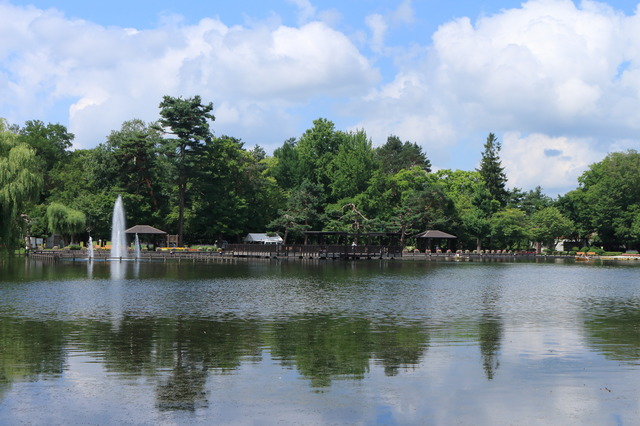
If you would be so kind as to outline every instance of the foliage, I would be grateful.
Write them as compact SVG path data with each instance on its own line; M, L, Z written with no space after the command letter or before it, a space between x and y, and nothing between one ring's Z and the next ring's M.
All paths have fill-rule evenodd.
M527 226L525 212L519 209L509 208L494 214L491 218L491 236L501 249L516 249L520 248L527 243Z
M50 231L56 233L73 238L73 236L85 231L86 218L85 214L80 211L72 209L54 201L47 209L48 226Z
M529 220L529 237L536 242L544 242L549 246L553 247L556 239L568 236L573 232L574 226L573 222L569 219L562 215L560 211L555 207L547 207L532 214Z
M181 242L210 245L216 241L238 241L248 232L278 231L287 241L304 242L307 230L336 230L354 232L399 232L402 244L413 243L413 234L435 228L456 235L459 248L471 249L529 248L534 241L551 245L559 236L610 249L627 249L640 244L640 157L636 151L613 153L591 167L579 178L579 187L554 200L544 194L541 187L528 191L506 187L507 179L499 157L501 146L494 133L488 135L477 170L431 170L431 164L420 146L392 135L377 149L364 130L338 131L332 121L320 118L298 138L289 138L269 156L258 144L248 150L242 141L232 136L213 137L210 127L213 104L203 104L199 96L187 99L165 96L160 104L159 120L153 124L137 120L126 121L95 148L70 150L73 135L60 125L27 120L23 128L2 123L0 137L0 196L2 216L0 246L16 244L28 218L32 235L44 236L49 229L72 234L62 223L73 222L72 210L85 215L84 223L70 226L75 234L105 239L110 235L112 205L118 194L122 194L129 223L148 224L180 235Z
M501 144L492 132L487 138L485 143L479 170L481 176L492 199L498 202L500 206L505 206L508 198L508 192L506 188L507 177L501 164L499 153L501 149Z
M26 213L26 208L28 203L37 199L43 184L42 174L38 170L38 163L34 150L19 141L16 134L9 129L6 121L0 119L0 250L6 251L18 246L17 238L24 223L19 215Z
M195 167L199 162L205 145L211 141L211 134L208 122L216 119L212 113L213 107L212 103L203 105L199 96L187 99L165 96L159 106L161 118L158 123L165 128L165 132L175 135L178 139L167 139L163 142L165 149L165 154L174 159L175 171L175 183L178 193L178 245L182 246L184 231L185 209L187 205L186 194L188 185L197 178L199 168Z
M635 224L640 210L640 154L633 149L626 152L611 153L600 162L593 164L578 179L581 186L575 192L566 195L565 205L570 208L573 215L572 219L578 223L580 228L595 231L602 244L610 248L626 245L636 245L640 240Z
M431 163L422 151L422 148L415 143L405 142L403 144L399 137L392 135L388 137L386 144L376 149L375 153L380 163L380 167L383 172L389 174L395 174L404 169L410 169L417 166L427 172L431 172Z

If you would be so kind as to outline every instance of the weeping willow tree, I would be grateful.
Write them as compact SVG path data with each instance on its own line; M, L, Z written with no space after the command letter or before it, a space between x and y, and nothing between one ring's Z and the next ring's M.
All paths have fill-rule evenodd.
M53 202L47 209L47 215L48 227L51 232L61 234L64 238L69 237L73 244L73 237L85 230L86 221L86 217L83 212L73 209L56 202Z
M16 132L11 131L5 119L0 118L0 253L12 253L14 249L21 245L19 241L19 236L24 225L24 221L20 217L28 203L36 199L43 185L42 173L38 171L38 165L35 152L25 144L18 143Z

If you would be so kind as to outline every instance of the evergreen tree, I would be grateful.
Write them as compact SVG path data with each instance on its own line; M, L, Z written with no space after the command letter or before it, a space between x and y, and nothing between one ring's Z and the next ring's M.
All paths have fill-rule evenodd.
M490 133L484 145L484 149L479 170L481 176L492 199L498 202L501 207L505 206L509 197L509 193L506 188L507 177L501 164L499 154L501 147L500 143L493 133Z
M203 104L199 95L189 99L176 98L169 96L165 96L159 106L161 118L158 123L165 128L167 132L177 136L177 139L170 139L165 141L168 150L175 159L176 173L176 185L178 189L178 244L182 246L184 230L184 214L186 202L186 191L188 183L194 178L194 173L198 171L193 166L203 154L203 147L210 142L212 137L209 127L209 121L215 120L215 116L211 112L213 108L213 103Z
M391 174L395 174L404 169L408 170L414 166L418 166L427 172L431 172L431 162L422 151L422 148L415 143L405 142L403 144L399 137L392 135L388 137L386 144L376 149L376 155L380 163L381 169L386 173Z

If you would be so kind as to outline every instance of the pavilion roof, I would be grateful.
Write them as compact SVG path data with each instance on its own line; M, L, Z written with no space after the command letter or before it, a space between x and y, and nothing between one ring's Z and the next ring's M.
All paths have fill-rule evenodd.
M413 236L416 238L432 238L439 239L437 238L450 239L457 238L456 236L437 230L428 230Z
M148 225L137 225L130 228L125 231L126 234L160 234L164 235L167 234L166 232L153 227Z

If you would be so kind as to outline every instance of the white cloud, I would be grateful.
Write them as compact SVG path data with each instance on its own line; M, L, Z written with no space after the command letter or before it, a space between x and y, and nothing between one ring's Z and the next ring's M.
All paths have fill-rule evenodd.
M385 20L383 16L379 14L374 14L366 17L366 23L369 28L371 32L371 45L372 49L376 52L381 52L384 46L384 40L386 32L388 28Z
M404 0L393 13L392 16L393 21L397 24L411 24L415 22L415 12L412 5L412 0Z
M217 119L213 130L242 138L248 145L261 144L268 149L301 132L299 127L320 116L345 123L346 127L365 129L376 144L382 144L391 133L423 145L435 168L458 168L461 160L473 150L474 161L465 160L467 167L480 157L483 139L476 136L492 132L505 141L505 163L513 164L509 183L522 187L558 188L559 182L575 187L575 178L586 165L602 158L597 156L616 149L637 147L640 130L640 10L629 17L600 2L584 1L578 7L571 0L531 0L518 7L474 20L464 17L442 24L431 38L431 45L410 41L398 44L399 35L394 33L394 47L385 46L391 32L418 21L411 0L403 0L396 9L382 14L370 14L359 27L348 25L351 38L367 34L361 41L373 50L373 58L366 57L346 34L327 22L341 19L337 11L318 10L310 0L289 0L298 10L299 26L283 26L278 19L233 26L208 17L190 26L177 16L166 17L156 29L148 30L100 26L86 21L70 19L54 9L45 10L0 3L0 115L17 124L33 118L47 120L53 111L64 109L70 130L77 135L76 147L92 147L123 122L136 117L148 121L158 118L158 105L163 95L182 96L201 95L205 101L213 101ZM554 166L551 176L539 173L540 165L517 157L532 158L521 146L538 147L538 159ZM564 154L550 158L548 154L558 151ZM382 84L380 75L390 76Z
M0 89L0 106L11 122L36 118L55 106L68 105L70 130L76 133L76 147L89 147L101 142L110 130L117 129L123 121L135 118L150 120L157 118L157 107L163 95L184 96L200 95L207 101L224 103L225 107L217 113L219 121L230 125L221 131L240 137L252 133L271 136L273 129L288 130L293 126L270 119L292 120L286 112L288 108L304 104L316 96L336 97L362 94L379 79L376 71L345 35L320 22L312 22L296 28L283 26L228 27L218 20L205 18L195 25L182 25L174 20L157 29L141 31L119 28L106 28L80 20L70 20L54 10L45 11L2 4L0 8L0 35L4 41L0 50L0 81L5 82ZM246 132L246 126L257 123L263 127ZM221 116L227 110L235 112L231 120ZM281 141L292 134L281 135L275 130L275 136ZM299 0L300 7L310 4Z
M451 167L449 151L459 142L468 142L479 134L493 132L505 139L505 153L508 157L510 184L530 189L538 185L560 192L576 186L575 178L591 163L599 160L612 147L637 145L640 125L640 14L627 16L602 3L584 0L578 8L571 0L530 0L520 7L481 17L474 24L467 16L442 24L432 37L433 45L424 50L408 47L395 79L372 91L365 98L353 103L353 109L366 112L358 125L377 137L393 133L406 135L421 144L430 153L435 167ZM563 155L551 158L544 156L544 149L561 151ZM483 147L479 139L476 143L478 156ZM514 136L514 131L531 136L526 137ZM380 45L379 38L373 37L374 45ZM531 153L521 146L531 147L535 152ZM395 50L396 59L402 55Z
M550 195L563 192L568 188L577 187L577 179L588 166L602 159L606 153L594 151L590 140L564 137L551 137L541 134L535 134L524 136L518 133L508 133L503 136L501 156L509 181L509 187L533 188L539 185Z
M287 0L291 3L298 7L299 12L298 17L299 24L304 24L310 21L316 14L316 9L309 0Z
M521 8L508 10L496 15L480 18L474 27L466 17L444 25L434 35L434 52L437 58L438 86L450 93L462 108L480 107L482 114L475 120L485 122L489 127L497 125L506 130L521 130L529 132L551 132L567 127L578 128L581 124L595 132L621 119L610 114L619 105L631 101L638 106L638 98L630 99L629 93L638 92L638 80L632 78L630 74L640 66L640 56L629 56L630 46L637 46L640 41L631 41L624 30L628 18L600 4L586 1L580 10L570 0L540 0L525 2ZM630 65L623 76L627 81L618 77L619 69L624 62ZM637 115L629 110L626 114Z

